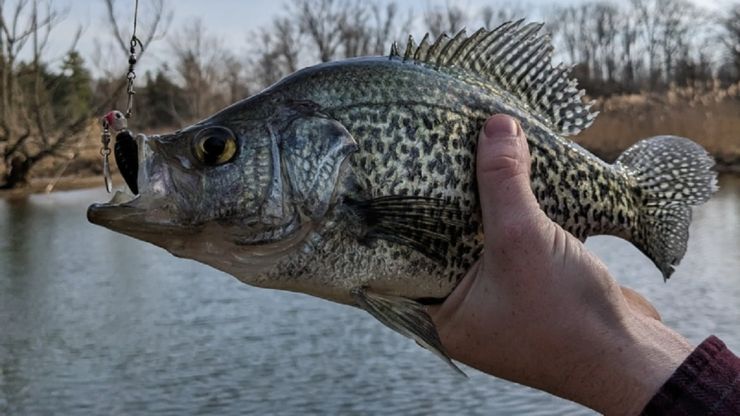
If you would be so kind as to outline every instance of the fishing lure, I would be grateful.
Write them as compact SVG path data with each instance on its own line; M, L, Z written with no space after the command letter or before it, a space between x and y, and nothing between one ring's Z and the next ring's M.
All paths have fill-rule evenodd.
M102 119L101 149L100 153L103 158L103 175L107 193L112 193L112 178L109 158L110 154L111 130L117 132L113 153L120 172L129 187L136 194L136 177L138 169L138 163L132 163L121 155L132 151L136 153L136 142L131 132L127 129L128 121L133 114L134 82L136 78L135 66L138 61L137 48L143 51L143 45L136 35L138 11L138 0L136 0L135 5L132 37L130 41L127 78L127 106L125 115L117 110L109 111Z

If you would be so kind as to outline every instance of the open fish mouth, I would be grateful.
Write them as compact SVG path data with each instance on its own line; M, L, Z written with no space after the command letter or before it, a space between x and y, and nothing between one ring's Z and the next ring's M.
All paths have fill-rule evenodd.
M146 196L138 195L134 196L127 190L123 191L117 191L111 200L105 203L94 203L87 209L87 217L90 222L137 238L142 238L142 233L148 234L180 232L186 229L172 222L165 212L155 207Z
M110 201L103 203L94 203L87 210L88 218L92 223L100 225L106 225L107 220L114 220L138 210L134 206L129 204L137 200L139 197L131 194L128 190L117 190ZM113 213L117 214L115 218L111 216Z
M115 149L116 158L121 174L126 182L126 188L116 191L111 200L105 203L94 203L88 208L87 217L90 222L127 234L134 229L143 229L144 227L148 230L164 227L171 229L169 222L156 208L165 188L166 171L162 171L157 175L152 175L152 151L148 142L157 136L150 138L140 133L134 140L128 133L128 137L117 137ZM130 169L135 166L136 172Z

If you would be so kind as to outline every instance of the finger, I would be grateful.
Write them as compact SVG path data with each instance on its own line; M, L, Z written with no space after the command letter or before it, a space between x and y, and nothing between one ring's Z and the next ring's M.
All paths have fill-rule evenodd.
M628 287L620 286L622 293L627 301L628 305L634 310L644 315L660 321L662 320L660 315L656 308L644 297L634 290Z
M488 119L479 136L477 155L477 176L484 227L486 236L500 236L507 224L518 224L527 215L538 212L539 208L530 184L529 175L531 162L527 142L523 132L518 123L508 115L496 115Z

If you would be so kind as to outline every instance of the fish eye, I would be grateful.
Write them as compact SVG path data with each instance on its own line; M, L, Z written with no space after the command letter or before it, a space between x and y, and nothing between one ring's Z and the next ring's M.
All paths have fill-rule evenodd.
M205 165L210 166L218 166L230 162L235 157L237 149L237 145L235 137L228 129L220 127L215 127L202 130L196 135L193 152L196 158Z

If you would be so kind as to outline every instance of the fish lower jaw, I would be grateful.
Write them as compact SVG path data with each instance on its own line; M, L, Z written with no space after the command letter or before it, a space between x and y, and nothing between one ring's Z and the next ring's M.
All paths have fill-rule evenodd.
M108 205L120 205L128 203L138 198L140 195L134 195L127 186L123 191L117 190L114 195L109 202L105 203Z

